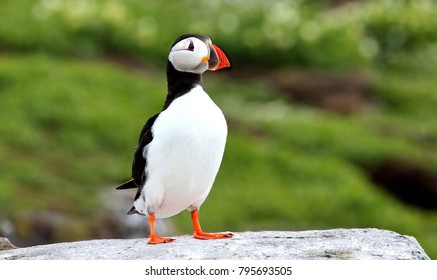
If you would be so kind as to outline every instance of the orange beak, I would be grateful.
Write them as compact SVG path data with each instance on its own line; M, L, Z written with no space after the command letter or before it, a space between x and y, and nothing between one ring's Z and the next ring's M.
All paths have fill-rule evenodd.
M208 62L208 69L213 71L228 67L230 67L230 63L228 59L222 50L213 44L211 42L210 47L210 56Z

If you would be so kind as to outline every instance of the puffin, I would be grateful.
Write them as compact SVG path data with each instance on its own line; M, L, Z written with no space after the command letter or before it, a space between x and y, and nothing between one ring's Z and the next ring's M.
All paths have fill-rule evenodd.
M223 113L205 91L202 76L205 71L209 70L214 71L231 66L226 54L206 36L198 34L185 34L178 37L172 45L169 53L166 72L168 92L162 110L147 120L140 133L138 143L135 149L132 165L132 178L115 189L119 190L137 188L132 208L126 214L140 214L148 217L150 228L150 235L147 244L173 243L173 238L159 236L156 232L154 226L156 218L166 218L176 215L184 210L190 211L194 232L193 237L197 239L218 239L229 238L233 236L231 232L211 233L202 231L199 220L199 209L209 194L222 161L227 137L227 123Z

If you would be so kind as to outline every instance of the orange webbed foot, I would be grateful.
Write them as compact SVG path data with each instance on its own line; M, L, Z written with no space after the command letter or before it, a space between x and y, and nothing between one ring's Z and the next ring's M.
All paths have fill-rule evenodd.
M219 239L230 238L234 235L233 234L228 232L224 233L207 233L202 231L201 228L198 217L199 211L197 210L193 210L192 212L191 210L191 215L194 228L194 232L193 237L197 239L203 239L201 240L212 239Z
M147 244L153 244L170 243L172 242L176 239L165 237L161 237L157 235L151 235L148 240Z
M148 244L153 244L170 243L174 241L176 239L165 237L161 237L156 234L154 227L155 220L155 216L152 212L148 217L150 225L150 234L148 242Z
M195 232L193 235L194 238L199 239L204 239L202 240L211 239L221 239L230 238L234 235L231 233L207 233L203 232L199 231L201 232Z

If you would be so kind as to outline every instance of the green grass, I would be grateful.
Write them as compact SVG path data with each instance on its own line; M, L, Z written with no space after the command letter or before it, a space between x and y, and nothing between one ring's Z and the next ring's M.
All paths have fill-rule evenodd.
M107 63L91 62L60 61L43 55L21 57L13 56L2 56L0 66L0 82L3 93L0 97L2 109L0 113L2 157L9 160L1 161L2 179L12 182L8 192L10 196L21 195L26 188L37 196L52 193L48 206L45 196L40 207L57 209L63 207L66 199L73 205L80 203L81 207L66 206L68 210L87 211L94 207L94 197L87 199L87 195L95 192L96 186L115 182L126 177L131 154L140 128L145 117L158 110L165 87L154 82L154 77L144 80L117 69ZM0 203L1 213L10 212L10 208L6 207L9 196ZM25 195L31 200L38 201L35 197ZM155 77L162 81L164 77ZM76 191L79 186L81 192ZM25 200L24 205L30 203Z
M403 1L396 13L392 11L396 1L370 1L342 10L328 10L291 1L278 1L266 7L263 1L252 1L250 5L233 6L230 2L201 2L198 10L190 10L194 18L208 22L202 25L190 21L191 31L217 35L212 39L228 53L233 64L244 62L250 65L275 65L290 67L290 63L318 70L323 67L344 71L356 67L373 82L374 107L358 114L346 116L285 102L269 85L259 81L232 81L216 73L204 75L206 88L228 119L230 133L223 163L213 189L202 208L200 216L204 230L296 230L344 227L377 227L415 236L430 256L437 259L437 213L406 206L372 184L363 167L370 167L388 160L406 160L437 174L437 110L437 50L435 40L435 17L430 15L426 5L436 6L433 1ZM3 3L0 13L0 127L0 218L7 217L19 223L28 212L47 210L70 214L76 219L71 232L59 231L57 241L92 237L90 219L99 204L95 193L104 188L111 188L129 177L132 155L140 129L148 117L161 109L166 93L164 65L168 47L177 35L188 31L178 23L179 10L188 11L191 1L164 6L151 2L143 5L136 1L83 1L76 7L73 1L40 1L22 0ZM104 59L115 53L147 63L150 67L133 70ZM185 213L173 218L177 233L191 233L189 215ZM223 18L223 14L202 13L217 4L225 11L233 11ZM281 8L289 13L298 13L300 17L291 17L285 13L276 19L270 16ZM30 234L25 224L17 226L23 235ZM289 33L294 42L277 40ZM384 42L391 31L396 40ZM157 15L162 15L162 21L157 21ZM267 30L279 30L271 35ZM260 35L253 30L264 30Z

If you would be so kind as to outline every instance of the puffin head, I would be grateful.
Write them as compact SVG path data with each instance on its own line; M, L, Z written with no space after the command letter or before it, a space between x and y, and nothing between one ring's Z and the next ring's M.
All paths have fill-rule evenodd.
M197 74L201 74L207 70L211 70L213 71L230 66L229 61L221 49L214 45L208 37L198 34L184 34L177 38L173 44L168 58L175 69L181 72L188 72Z

